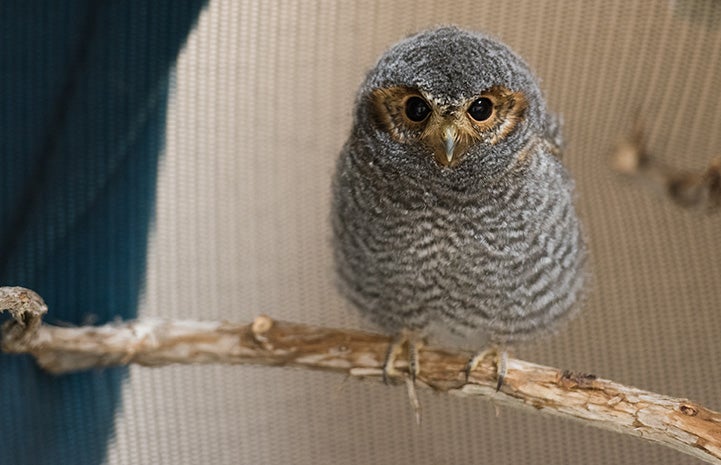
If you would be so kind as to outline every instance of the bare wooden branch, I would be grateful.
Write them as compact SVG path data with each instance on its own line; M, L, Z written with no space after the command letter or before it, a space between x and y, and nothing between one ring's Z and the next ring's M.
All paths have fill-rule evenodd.
M143 320L97 327L65 328L43 325L31 336L12 332L4 334L3 347L6 351L33 354L41 366L54 373L133 363L148 366L160 366L178 363L210 363L291 366L333 371L361 378L381 379L382 365L390 339L386 336L358 331L334 329L272 320L266 316L259 316L250 325L223 322ZM496 372L493 356L485 358L466 380L464 373L465 365L472 353L425 346L419 352L420 372L417 378L418 386L465 397L486 397L497 403L578 420L593 426L639 437L668 446L711 463L721 464L721 414L685 399L674 398L626 386L588 374L560 370L515 359L508 359L506 378L500 391L496 393ZM400 361L397 368L408 369ZM402 353L398 361L408 359Z
M647 152L646 145L640 126L637 124L630 135L619 142L610 160L611 166L615 171L626 175L638 177L665 193L680 206L687 207L703 206L709 211L717 211L721 205L721 157L712 160L705 170L697 172L684 171L668 165L653 157Z
M21 287L0 287L0 313L6 310L9 312L13 319L5 323L3 327L3 333L8 337L19 342L24 342L35 333L42 323L42 317L48 310L47 306L41 297L32 290Z

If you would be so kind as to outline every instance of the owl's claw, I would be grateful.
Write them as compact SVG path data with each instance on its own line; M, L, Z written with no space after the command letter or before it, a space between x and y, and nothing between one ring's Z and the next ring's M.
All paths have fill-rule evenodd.
M400 372L395 368L394 364L400 353L407 338L404 333L396 334L388 346L384 361L382 371L382 379L385 385L391 384L393 379L400 377Z
M507 373L508 354L506 350L501 350L492 346L492 348L488 348L476 354L468 360L464 369L466 383L468 382L472 371L477 367L482 360L488 356L493 356L496 367L497 382L496 385L496 392L500 391Z
M496 392L500 391L507 373L508 357L508 353L506 350L502 350L499 355L496 366L497 368L497 377Z
M409 374L411 381L415 384L417 375L420 373L420 364L418 360L418 346L413 338L409 338L407 342L408 342L408 366Z
M382 378L385 384L391 384L396 379L401 377L402 373L395 368L394 364L400 353L402 353L404 344L407 344L408 350L408 376L405 380L408 391L409 400L414 411L417 424L421 423L421 409L416 390L416 379L420 372L420 365L418 355L419 349L423 342L415 333L408 331L402 331L393 338L388 347L382 370Z
M411 381L415 384L416 378L420 371L420 365L418 359L418 343L414 335L406 331L402 331L394 337L388 347L385 358L382 371L382 379L385 384L391 384L395 378L401 377L401 372L395 368L394 363L403 350L403 347L406 343L408 347L408 372Z

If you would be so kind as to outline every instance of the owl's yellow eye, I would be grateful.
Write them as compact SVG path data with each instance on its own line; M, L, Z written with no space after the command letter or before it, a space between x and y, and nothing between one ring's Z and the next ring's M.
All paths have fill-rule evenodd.
M481 122L486 120L492 116L493 110L493 102L489 98L483 97L476 100L472 103L468 109L468 113L475 121Z
M431 111L429 106L426 101L421 98L417 96L412 96L406 101L405 108L405 113L408 118L409 119L414 122L421 122L427 118Z

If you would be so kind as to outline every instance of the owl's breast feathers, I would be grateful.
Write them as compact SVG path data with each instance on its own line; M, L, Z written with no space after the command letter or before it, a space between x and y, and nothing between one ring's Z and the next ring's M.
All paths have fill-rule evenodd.
M584 277L585 246L573 206L572 183L562 165L548 151L554 146L537 139L524 147L516 162L505 175L491 183L463 183L463 189L452 189L447 182L424 181L414 176L404 176L381 169L361 153L367 149L363 144L348 144L339 164L334 186L333 224L335 236L335 256L341 287L362 312L383 326L395 330L404 327L423 328L431 321L444 320L452 330L465 333L482 330L498 341L511 342L548 329L571 312L582 291Z

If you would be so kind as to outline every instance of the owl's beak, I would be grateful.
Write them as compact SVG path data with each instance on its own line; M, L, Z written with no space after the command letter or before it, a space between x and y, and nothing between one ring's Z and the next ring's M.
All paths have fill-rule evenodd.
M446 166L450 165L453 161L454 157L454 153L456 145L456 129L452 126L448 126L444 129L443 138L443 142L447 164Z
M443 153L437 154L436 159L442 166L451 166L456 157L455 155L456 149L456 142L458 139L455 126L449 125L442 129L443 131L441 138L443 142Z
M432 130L427 132L427 140L428 145L432 151L435 161L442 167L454 167L459 163L469 145L468 138L462 136L463 132L463 128L459 128L458 124L450 118L433 126Z

